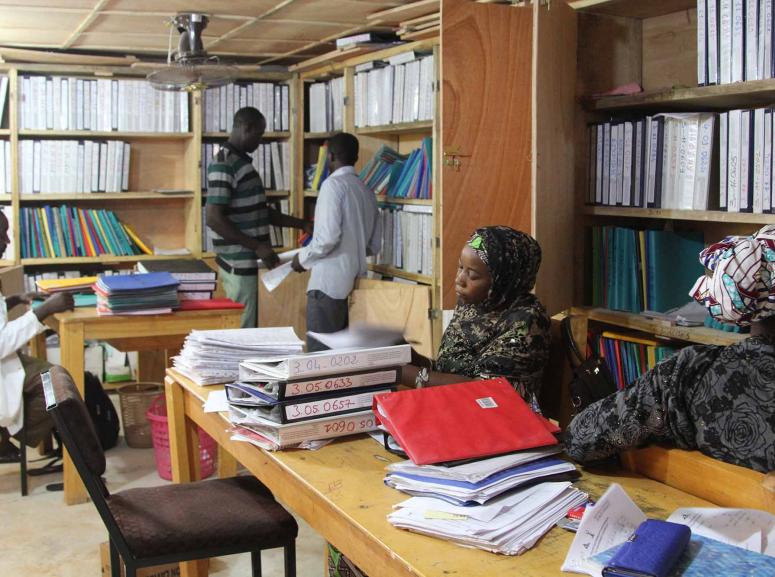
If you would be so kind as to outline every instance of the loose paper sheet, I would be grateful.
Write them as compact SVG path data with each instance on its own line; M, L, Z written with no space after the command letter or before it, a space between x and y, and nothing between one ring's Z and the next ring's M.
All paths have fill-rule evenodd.
M219 390L210 392L204 405L204 413L219 412L223 412L228 411L229 407L225 390Z
M269 292L271 292L277 288L293 270L290 261L271 270L262 273L260 277L264 285Z
M626 541L639 525L647 519L643 513L627 494L620 485L613 483L597 503L591 507L587 507L577 532L562 567L563 571L587 574L596 577L601 577L603 568L600 563L592 559L593 555L611 548Z
M667 521L684 524L690 527L693 533L752 551L775 557L775 516L764 511L749 509L717 508L680 508L671 514Z

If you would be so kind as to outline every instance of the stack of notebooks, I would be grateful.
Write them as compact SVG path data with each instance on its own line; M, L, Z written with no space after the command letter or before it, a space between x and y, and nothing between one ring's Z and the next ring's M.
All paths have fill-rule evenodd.
M283 358L259 357L248 359L240 364L239 381L226 386L231 421L236 425L237 438L270 450L292 447L305 442L371 431L376 428L376 421L370 409L375 394L393 390L400 378L400 367L411 360L411 349L408 344L384 347L328 351L287 356Z
M703 274L704 270L698 259L699 252L704 248L702 233L649 230L639 230L617 227L602 226L590 228L591 252L592 256L590 273L591 305L638 313L644 310L663 312L683 305L691 300L688 294L697 278Z
M98 280L94 275L87 277L80 277L41 279L36 280L35 283L38 290L45 295L49 295L61 292L68 292L73 294L75 308L76 307L96 306L96 297L94 293L93 286Z
M97 312L101 315L152 315L169 313L180 305L177 294L178 281L167 272L157 273L107 276L101 274L94 286L94 290L97 295Z
M257 328L192 331L186 338L180 354L173 358L173 365L176 370L200 385L217 384L236 380L239 375L239 365L244 359L260 355L274 359L280 359L302 352L303 342L297 336L291 327L273 327L271 328Z
M208 300L212 298L212 294L216 287L217 273L207 265L204 261L196 259L172 259L160 261L142 261L137 264L138 271L142 273L163 272L168 272L179 282L178 289L178 297L181 301L188 300Z
M534 413L505 379L500 378L378 395L374 399L374 411L383 429L391 435L411 460L390 465L385 483L414 497L396 505L387 520L397 527L449 540L462 545L510 555L520 554L528 549L571 509L586 502L587 495L571 486L569 479L577 475L574 464L555 457L562 449L553 434L559 430L541 416Z

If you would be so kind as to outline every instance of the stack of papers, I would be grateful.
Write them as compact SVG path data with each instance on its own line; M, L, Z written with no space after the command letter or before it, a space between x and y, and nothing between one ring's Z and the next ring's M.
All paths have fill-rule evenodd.
M508 491L529 483L534 483L538 480L558 480L556 476L563 476L563 480L576 473L576 468L572 463L550 456L561 451L560 447L557 446L499 456L452 467L428 466L417 466L409 461L393 464L388 467L389 472L385 479L387 485L412 495L440 499L453 504L462 506L481 505Z
M481 506L469 507L454 505L438 499L414 497L395 506L395 511L388 515L389 522L394 526L427 535L446 539L458 544L508 555L518 555L529 549L571 509L586 502L588 495L574 488L569 482L554 482L540 484L504 495Z
M179 306L177 291L178 281L165 271L156 273L106 276L101 274L93 288L97 296L97 312L101 315L151 315L168 313Z
M200 385L207 385L235 381L238 376L240 363L250 357L261 355L274 360L301 353L304 343L297 336L292 327L273 327L265 328L231 329L200 331L194 330L187 336L180 354L172 359L174 368Z

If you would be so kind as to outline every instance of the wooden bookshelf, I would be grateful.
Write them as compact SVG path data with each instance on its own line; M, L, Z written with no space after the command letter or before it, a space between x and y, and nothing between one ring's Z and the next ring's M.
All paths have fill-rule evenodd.
M292 193L288 190L266 190L265 193L268 198L283 198L288 196Z
M631 329L651 334L657 337L662 338L682 341L688 343L727 346L738 342L750 335L723 331L705 327L684 327L671 324L665 321L650 319L637 314L600 308L572 307L569 314L584 317L589 321L593 321L622 328Z
M80 139L86 138L107 139L115 140L118 139L140 139L163 140L187 140L193 138L194 134L191 132L133 132L70 130L64 131L54 130L19 130L18 134L20 138L28 138L43 137L47 138Z
M129 263L141 261L177 259L178 258L193 258L194 255L147 255L120 256L108 255L103 255L96 257L69 257L47 258L25 258L21 259L21 265L70 265L93 264Z
M304 197L307 198L317 198L319 192L311 189L305 189L303 192Z
M392 277L397 277L417 282L421 284L426 284L430 285L433 284L433 277L414 273L407 272L401 269L383 265L379 265L369 264L368 267L373 272Z
M356 127L354 132L358 135L388 135L430 131L433 127L433 120L424 120L415 122L402 123L365 127Z
M285 139L290 138L292 132L288 131L270 131L263 134L262 139ZM230 137L230 132L206 132L202 134L202 138L221 139L226 139Z
M6 129L2 128L4 129L0 129L0 136L10 136L11 132L10 129Z
M632 95L610 96L595 98L585 98L583 101L587 109L594 112L610 112L630 110L646 110L651 111L674 110L727 110L731 108L738 108L758 107L772 104L775 99L775 79L765 79L727 84L695 87L673 87L648 91Z
M12 200L12 195L10 194L0 194L0 202L11 202Z
M569 6L575 10L589 13L642 19L655 17L683 10L696 9L696 0L575 0L568 2Z
M775 223L775 214L739 213L735 212L665 209L652 209L606 206L584 206L583 213L590 216L599 216L625 218L658 219L686 221L694 221L714 223L735 223L759 225L771 224Z
M327 132L304 132L304 140L311 140L326 139L330 138L335 135L341 131L331 131Z
M432 199L412 199L400 198L388 197L384 195L377 195L377 200L379 203L394 204L420 205L427 206L433 206L434 203Z
M61 201L74 202L128 201L141 200L167 201L180 199L181 200L189 200L194 197L194 193L190 192L178 194L169 194L149 192L122 192L120 193L48 193L22 194L18 197L21 203L47 202L57 202Z

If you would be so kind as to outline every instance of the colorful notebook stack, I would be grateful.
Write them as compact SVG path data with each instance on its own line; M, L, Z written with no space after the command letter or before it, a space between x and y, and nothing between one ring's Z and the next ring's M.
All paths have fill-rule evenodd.
M129 226L119 221L113 211L101 209L83 209L65 206L51 206L45 205L41 207L21 207L20 214L21 250L22 258L91 257L104 255L129 256L153 253Z
M377 195L384 195L389 198L428 199L432 198L432 141L431 137L426 137L419 148L415 149L408 155L402 155L386 145L381 146L374 156L361 171L360 177L368 187Z
M574 464L556 457L563 450L552 433L559 430L541 416L534 413L505 379L501 378L377 395L374 402L374 411L381 425L399 444L412 460L389 465L385 483L414 497L395 506L388 519L394 526L469 546L509 555L520 554L528 549L571 509L586 502L587 495L571 486L570 479L577 475Z
M174 308L178 308L179 304L177 293L178 281L167 272L156 273L108 276L100 275L93 289L97 295L97 312L101 315L150 315L170 313Z
M631 335L605 331L601 335L588 339L594 352L605 360L616 382L617 388L621 390L632 383L633 381L660 362L676 353L677 349L662 345L656 340Z
M591 268L590 272L591 305L638 313L644 310L663 312L683 305L691 300L688 294L696 279L705 272L698 260L698 254L704 247L702 233L628 229L617 227L591 227Z
M376 421L370 409L375 394L393 390L400 377L400 367L411 360L411 348L407 345L329 351L288 356L283 358L260 357L248 359L240 363L239 381L226 386L231 421L238 426L237 433L240 438L266 449L274 450L294 446L305 442L370 431L376 429Z
M196 259L171 259L160 261L142 261L137 264L137 270L142 273L161 272L168 272L179 282L178 291L178 297L181 301L190 300L208 300L212 298L212 294L216 287L217 273L203 261Z

